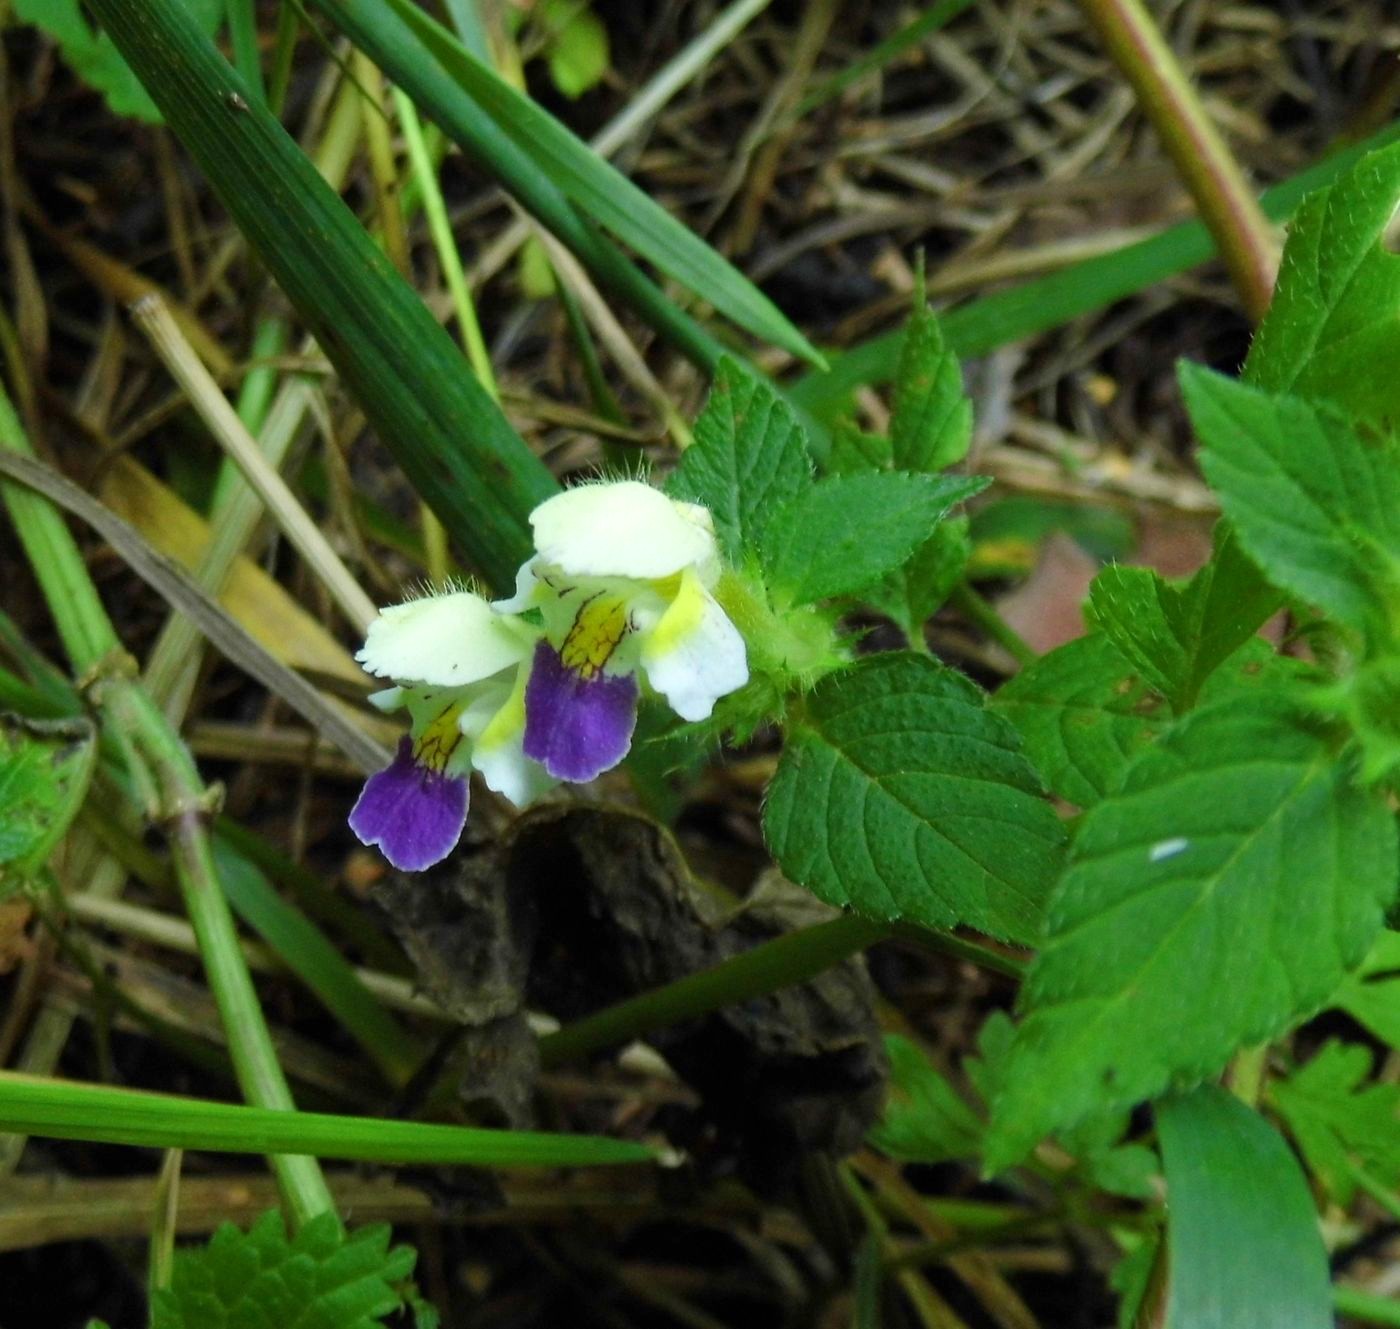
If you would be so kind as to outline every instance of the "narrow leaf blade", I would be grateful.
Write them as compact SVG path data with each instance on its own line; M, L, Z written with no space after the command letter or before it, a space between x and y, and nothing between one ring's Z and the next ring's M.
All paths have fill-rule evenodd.
M1329 1329L1333 1322L1327 1258L1312 1200L1298 1164L1276 1132L1257 1114L1217 1086L1204 1086L1187 1096L1166 1100L1156 1111L1168 1189L1169 1278L1165 1329Z

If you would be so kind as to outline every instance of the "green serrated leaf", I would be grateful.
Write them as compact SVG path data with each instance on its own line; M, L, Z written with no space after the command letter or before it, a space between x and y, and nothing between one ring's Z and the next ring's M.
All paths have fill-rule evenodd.
M1298 209L1291 226L1270 311L1256 335L1243 373L1247 382L1269 392L1330 401L1362 419L1394 419L1400 410L1400 379L1392 369L1400 355L1400 258L1386 248L1384 238L1400 199L1400 144L1368 154L1336 182L1310 195Z
M1394 1187L1400 1183L1400 1084L1369 1083L1373 1054L1365 1047L1331 1040L1305 1065L1270 1087L1270 1096L1311 1167L1340 1205L1350 1204L1356 1189L1356 1170L1358 1166L1383 1185Z
M151 123L161 123L160 113L134 72L122 57L108 34L93 30L83 16L78 0L12 0L14 16L22 22L36 24L56 40L65 61L84 83L102 93L111 111L118 116L130 116ZM187 6L195 15L204 31L212 34L224 12L224 0L187 0Z
M41 721L0 713L0 900L25 884L26 880L43 866L80 807L91 777L96 753L94 730L85 719Z
M986 1160L994 1168L1019 1160L1041 1137L1097 1111L1129 1106L1180 1082L1215 1073L1237 1047L1263 1042L1320 1007L1372 942L1397 885L1396 823L1381 801L1355 787L1353 767L1284 700L1265 695L1219 702L1188 715L1129 766L1118 791L1085 813L1049 909L1046 940L1021 993L1022 1018L1004 1091L995 1104Z
M824 477L796 496L770 522L761 551L775 599L794 606L864 591L902 566L928 540L937 523L950 507L976 494L989 482L981 477L941 476L903 472L866 472L861 474Z
M176 1253L170 1288L156 1291L152 1307L152 1329L321 1329L380 1329L384 1318L405 1306L401 1286L412 1272L417 1254L408 1246L389 1247L391 1231L387 1224L370 1225L347 1234L332 1212L313 1217L289 1240L280 1213L273 1211L263 1215L246 1233L227 1223L219 1227L206 1247Z
M1195 366L1182 365L1181 381L1193 422L1203 445L1201 464L1246 550L1275 584L1315 604L1341 624L1384 638L1400 599L1400 448L1393 439L1365 440L1345 418L1326 404L1270 394Z
M907 323L896 376L890 439L893 466L900 470L938 472L965 458L972 437L972 406L964 392L960 362L948 346L936 317L922 299Z
M551 78L558 90L569 99L577 98L597 84L607 71L610 58L608 33L603 23L584 0L544 0L537 12L550 31L548 62Z
M1091 807L1117 788L1130 762L1171 724L1171 707L1162 692L1153 688L1105 634L1095 633L1069 642L1035 661L996 692L991 707L1015 725L1028 755L1055 794L1082 808Z
M1332 1329L1334 1323L1327 1256L1311 1195L1296 1159L1270 1124L1228 1092L1212 1084L1159 1105L1156 1114L1168 1191L1168 1280L1164 1329Z
M833 427L831 445L824 468L826 474L850 474L872 470L889 470L892 464L891 442L888 436L865 433L847 419Z
M891 1065L890 1094L880 1123L869 1133L868 1142L897 1160L930 1163L977 1157L984 1125L968 1103L932 1065L916 1044L898 1035L886 1035L885 1042Z
M1400 932L1385 930L1380 936L1360 966L1346 978L1333 996L1331 1004L1349 1014L1369 1031L1391 1047L1400 1048Z
M940 520L929 538L916 550L905 566L864 593L863 599L895 621L913 642L921 639L924 624L945 602L962 579L971 554L969 519L962 514Z
M982 694L968 680L925 657L894 652L869 658L819 684L790 722L787 744L765 801L765 835L785 873L827 902L877 918L913 920L936 928L965 924L995 936L1030 942L1038 935L1045 899L1058 870L1065 835L1008 723L984 709Z
M812 469L803 429L789 406L772 387L728 356L720 362L708 400L695 423L692 442L665 488L671 497L704 505L712 514L719 543L727 559L738 567L761 542L773 515L812 484Z

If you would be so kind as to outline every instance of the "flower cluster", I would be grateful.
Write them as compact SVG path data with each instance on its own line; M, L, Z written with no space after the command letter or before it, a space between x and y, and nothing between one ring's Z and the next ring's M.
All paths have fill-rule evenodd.
M349 818L353 831L404 871L422 870L450 854L466 822L469 771L475 768L490 788L522 806L560 781L585 782L618 764L630 748L640 694L649 688L685 720L705 720L718 699L746 684L748 669L745 641L712 595L722 569L708 509L675 501L638 480L584 485L545 501L530 515L537 553L520 568L514 597L493 604L466 590L452 590L381 610L357 658L369 673L394 683L370 698L381 710L406 709L411 725L390 766L369 778Z

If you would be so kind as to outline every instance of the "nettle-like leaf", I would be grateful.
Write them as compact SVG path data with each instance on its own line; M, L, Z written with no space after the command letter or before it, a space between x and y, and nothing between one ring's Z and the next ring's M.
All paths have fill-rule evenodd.
M1400 1184L1400 1084L1370 1082L1373 1054L1365 1047L1330 1039L1312 1059L1286 1079L1271 1084L1269 1094L1314 1172L1340 1204L1349 1204L1355 1192L1357 1166L1388 1187Z
M881 1122L867 1135L869 1144L899 1161L933 1163L980 1157L985 1133L985 1112L974 1109L914 1043L897 1035L885 1036L892 1069L891 1089ZM1128 1112L1100 1115L1061 1135L1060 1142L1076 1159L1079 1176L1096 1189L1133 1198L1150 1198L1160 1169L1155 1153L1144 1144L1119 1143L1129 1126ZM1015 1033L1010 1019L998 1010L985 1022L978 1038L978 1055L967 1058L962 1067L984 1104L993 1096Z
M1369 1031L1391 1047L1400 1048L1400 932L1385 930L1380 936L1359 967L1348 976L1333 995L1330 1004L1350 1015Z
M151 1329L380 1329L382 1319L406 1305L404 1285L412 1272L417 1255L410 1246L389 1247L390 1227L386 1224L371 1225L346 1234L333 1213L322 1214L310 1220L289 1240L280 1214L274 1211L264 1214L246 1233L230 1224L222 1224L205 1247L177 1252L170 1287L154 1294Z
M850 421L841 421L833 428L831 444L823 470L829 475L852 474L870 470L887 470L892 468L892 448L889 436L865 433Z
M1180 377L1192 419L1203 446L1201 464L1246 549L1275 584L1315 604L1337 622L1382 637L1400 598L1400 448L1392 438L1366 439L1334 408L1319 402L1270 394L1195 366L1183 365Z
M732 564L741 565L748 550L759 546L774 515L812 484L812 468L802 427L789 405L768 385L730 357L720 361L708 400L694 426L693 440L665 488L670 497L705 505L712 514L721 549Z
M96 750L93 728L86 720L40 721L0 714L0 899L24 884L25 880L43 866L78 811L91 779Z
M761 550L775 600L792 606L864 591L906 563L951 506L976 494L989 482L982 477L940 476L902 472L870 472L822 478L798 495L770 520Z
M1162 691L1152 687L1104 633L1094 633L1072 641L1044 655L998 690L991 708L1006 717L1020 733L1027 752L1053 792L1084 809L1116 790L1131 760L1172 723L1171 707Z
M1170 704L1164 693L1150 686L1105 633L1092 633L1045 654L1000 688L991 701L992 708L1006 716L1019 731L1027 753L1055 794L1086 809L1118 789L1128 765L1173 723ZM1285 690L1318 681L1318 672L1302 661L1277 654L1265 640L1254 637L1213 670L1200 690L1199 702L1206 704L1236 695Z
M1400 145L1393 145L1369 154L1335 183L1308 196L1293 218L1270 311L1255 338L1243 373L1247 382L1266 391L1335 402L1352 415L1367 419L1394 419L1400 411L1400 378L1393 370L1400 357L1400 257L1387 250L1384 238L1400 199Z
M763 818L767 840L786 874L829 903L882 919L908 919L938 928L964 924L994 936L1029 942L1039 935L1046 898L1059 870L1065 834L1008 722L984 708L982 694L969 680L927 658L904 652L872 656L824 680L790 716L787 743L767 797Z
M979 1154L984 1124L975 1111L912 1041L897 1035L886 1035L885 1042L891 1065L890 1094L880 1123L868 1134L870 1144L900 1161L934 1163L975 1157Z
M904 567L865 591L862 599L895 621L911 640L918 640L925 623L944 603L963 577L972 552L968 518L961 514L942 519L929 538L917 548Z
M83 14L79 0L12 0L14 14L18 20L37 25L56 40L65 61L84 83L102 93L113 113L119 116L130 116L153 123L160 123L161 117L151 98L107 34L93 29ZM224 14L225 0L186 0L205 32L213 32Z
M1107 567L1094 579L1086 614L1137 669L1147 685L1166 696L1178 714L1192 707L1213 671L1251 637L1279 605L1280 599L1243 557L1233 536L1226 530L1218 536L1213 558L1183 586L1172 585L1151 569L1118 565Z
M972 406L964 391L960 362L944 338L939 322L920 296L905 330L896 376L890 438L892 465L899 470L935 472L943 470L966 457L972 436Z
M1085 813L1048 911L1046 939L1021 993L1022 1016L1005 1085L994 1107L986 1161L991 1168L1015 1162L1043 1136L1095 1112L1124 1107L1216 1072L1238 1047L1265 1041L1321 1007L1371 943L1397 887L1396 822L1382 801L1356 787L1353 766L1285 700L1263 692L1254 697L1231 697L1188 715L1131 764L1118 791Z

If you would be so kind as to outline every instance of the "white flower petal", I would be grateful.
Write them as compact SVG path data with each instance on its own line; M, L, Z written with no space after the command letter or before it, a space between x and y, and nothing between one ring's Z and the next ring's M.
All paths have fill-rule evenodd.
M388 713L398 709L405 704L405 690L397 685L384 689L378 690L368 695L366 700L370 705L383 712Z
M708 567L716 561L716 545L708 512L691 504L679 504L639 480L581 485L546 501L533 511L530 518L540 560L573 577L623 577L653 579L669 577L688 568Z
M532 635L525 625L496 613L486 601L471 592L459 591L428 597L385 608L370 625L364 647L355 656L370 674L431 686L455 687L486 678L524 659L532 651Z
M538 602L541 583L536 573L536 565L539 560L532 558L521 565L517 572L515 593L512 597L491 602L492 608L503 614L517 614L533 606Z
M717 699L745 685L749 676L744 640L716 600L707 592L694 572L685 573L673 602L642 643L641 662L650 684L684 720L696 721L708 718Z

